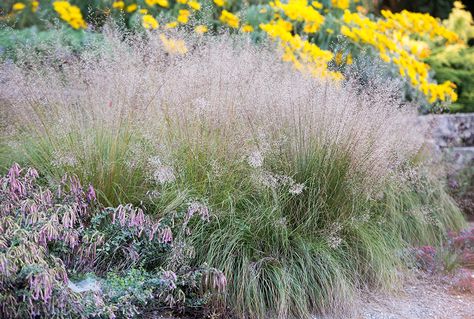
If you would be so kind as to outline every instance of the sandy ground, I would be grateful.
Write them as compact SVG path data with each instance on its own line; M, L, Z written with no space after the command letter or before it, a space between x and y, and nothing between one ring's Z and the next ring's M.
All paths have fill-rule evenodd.
M354 319L474 319L474 294L466 293L461 293L454 291L446 281L439 277L421 274L419 274L406 282L400 292L384 295L379 293L375 294L369 293L365 294L359 304L358 313L353 316Z

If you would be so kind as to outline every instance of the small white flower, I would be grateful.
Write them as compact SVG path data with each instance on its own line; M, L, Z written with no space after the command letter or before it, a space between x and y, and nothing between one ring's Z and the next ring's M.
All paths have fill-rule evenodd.
M294 180L290 177L285 175L277 175L277 177L281 186L288 185L291 187L291 186L295 184Z
M305 187L304 184L299 183L295 183L290 186L289 193L293 195L298 195L302 193Z
M342 242L342 238L336 236L332 236L328 238L328 242L329 246L333 249L337 249L335 248L339 247Z
M250 166L254 168L257 168L262 167L264 159L264 158L260 151L256 150L249 155L247 161Z
M51 163L53 166L57 167L61 167L66 166L73 167L77 165L77 161L73 154L63 154L57 151L53 153L54 158Z
M198 214L204 222L205 221L209 221L210 215L210 209L204 204L200 202L195 201L188 204L187 217L189 220L194 214Z
M175 181L176 179L173 168L169 166L160 166L153 172L153 176L154 180L160 184L163 184Z
M173 167L165 165L162 162L158 156L155 156L148 159L148 164L151 170L154 181L160 184L163 184L175 181L176 180L176 176L175 176Z
M148 195L150 199L157 198L161 196L160 192L159 192L156 190L151 190L146 192L146 195Z
M279 219L274 223L278 226L283 227L287 227L287 221L286 217L283 217Z
M162 166L162 163L159 157L157 156L155 156L148 159L148 161L149 165L154 167L158 167Z
M342 239L339 234L341 231L343 227L339 222L336 222L332 223L329 229L329 233L327 239L328 244L331 248L336 249L342 243Z
M279 184L278 178L271 173L269 172L264 172L258 175L258 182L262 184L263 186L271 188L276 188L280 185Z

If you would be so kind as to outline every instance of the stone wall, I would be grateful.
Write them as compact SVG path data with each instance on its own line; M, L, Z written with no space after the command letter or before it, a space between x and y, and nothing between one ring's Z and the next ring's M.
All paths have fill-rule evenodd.
M432 141L436 148L444 154L449 162L458 170L474 165L474 114L455 114L451 115L429 115L420 117L422 121L427 123L430 128L430 134Z
M448 168L448 185L454 198L455 198L461 208L471 219L474 219L474 114L455 114L451 115L429 115L420 117L420 121L429 125L431 141L438 154L445 160Z

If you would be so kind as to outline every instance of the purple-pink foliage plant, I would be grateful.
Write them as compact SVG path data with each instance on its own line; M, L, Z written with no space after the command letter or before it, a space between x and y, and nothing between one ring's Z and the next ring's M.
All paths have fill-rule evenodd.
M42 188L37 182L39 176L35 168L23 169L16 163L9 170L6 176L0 177L0 289L2 297L0 304L0 318L17 318L40 317L53 313L60 313L66 316L70 313L80 313L82 305L79 301L79 296L66 288L68 281L67 267L81 268L90 266L94 262L97 246L101 244L101 235L88 234L84 232L97 205L95 192L92 186L85 191L77 178L65 176L56 189Z
M81 293L73 292L68 286L70 273L94 272L98 275L111 271L128 271L138 266L159 279L158 291L152 290L157 302L165 304L169 307L184 305L180 301L185 293L196 295L223 294L226 286L226 279L222 272L206 265L202 267L190 267L181 256L187 251L192 251L184 237L190 232L189 223L194 215L202 222L209 221L210 211L206 205L196 201L190 202L181 215L175 212L155 221L140 208L129 204L106 209L98 203L95 189L91 185L84 187L76 176L64 176L58 184L51 187L42 187L36 169L23 169L15 163L5 176L0 177L0 318L22 318L47 317L53 314L65 317L85 317L96 314L114 315L114 309L120 313L121 306L105 292ZM103 301L103 305L91 301L98 298ZM162 269L154 275L156 269ZM131 297L130 305L134 304Z

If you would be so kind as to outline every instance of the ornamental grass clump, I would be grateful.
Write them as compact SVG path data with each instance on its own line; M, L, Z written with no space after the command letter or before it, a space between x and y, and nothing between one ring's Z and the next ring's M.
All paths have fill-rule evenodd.
M225 276L204 282L222 293L227 312L239 318L309 318L313 313L346 312L362 287L388 288L396 284L405 268L406 251L411 245L439 244L448 229L459 229L464 223L462 215L440 185L427 174L421 158L425 155L423 133L416 125L416 111L401 103L396 85L378 76L361 79L356 73L345 81L323 80L304 75L280 60L271 46L255 47L242 38L219 37L203 39L174 34L174 38L186 39L188 50L180 54L169 54L158 34L144 38L106 36L106 49L83 53L61 64L48 65L47 60L37 61L38 68L29 68L35 57L26 64L2 64L0 95L8 106L6 115L15 130L3 145L7 149L3 164L7 165L14 160L34 165L50 179L56 179L66 173L77 175L82 183L94 184L99 199L120 207L115 210L115 223L129 224L127 202L145 208L143 214L136 212L134 225L149 216L155 220L178 216L183 223L176 230L185 241L173 239L171 258L155 258L168 237L163 231L157 237L163 242L143 247L130 240L117 239L118 247L134 247L130 252L112 249L121 262L116 262L110 252L103 255L99 270L115 265L124 270L139 264L148 269L162 264L177 272L206 264L222 271Z

